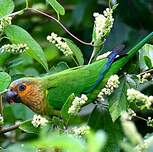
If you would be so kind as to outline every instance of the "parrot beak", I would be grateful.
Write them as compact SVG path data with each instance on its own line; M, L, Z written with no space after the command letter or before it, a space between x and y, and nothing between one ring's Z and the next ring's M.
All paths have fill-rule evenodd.
M17 93L14 91L8 90L6 94L6 100L9 104L16 103L20 103L20 98L19 98Z

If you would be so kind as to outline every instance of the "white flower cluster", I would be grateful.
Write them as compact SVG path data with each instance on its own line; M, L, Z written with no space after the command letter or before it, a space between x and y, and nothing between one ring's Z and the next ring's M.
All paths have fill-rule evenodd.
M34 115L32 121L33 122L31 122L34 127L45 126L48 122L49 121L45 118L39 115Z
M66 56L71 56L73 53L69 46L68 45L64 40L62 37L60 37L56 34L52 32L50 36L47 36L47 40L53 44L55 44L56 47Z
M153 119L150 118L152 117L148 117L147 124L148 126L153 127Z
M0 49L1 53L6 52L14 53L14 54L18 53L22 53L28 50L29 49L27 45L25 44L5 44L7 45L3 45Z
M149 73L145 73L141 76L142 75L137 75L138 78L140 83L143 83L149 81L147 80L152 78L152 75Z
M103 40L103 42L105 41L105 37L109 34L111 29L113 25L114 20L112 15L113 11L113 10L109 8L105 8L107 9L103 11L103 14L95 13L93 15L95 18L95 29L96 39L99 40Z
M0 126L3 125L4 121L4 119L2 115L0 113Z
M83 125L79 127L74 127L70 129L69 133L74 135L75 136L80 138L81 137L86 134L88 134L88 133L90 129L91 128L87 125Z
M99 101L104 101L104 96L106 96L112 94L115 89L119 87L119 83L120 84L118 75L112 75L108 80L105 86L98 95L99 96L97 96Z
M0 32L2 32L6 26L10 25L11 23L12 17L7 17L9 16L2 18L0 21Z
M132 88L130 89L128 89L127 92L127 99L131 102L141 101L143 105L140 106L141 110L142 109L146 108L149 109L153 102L153 96L147 96L142 93L139 91Z
M81 106L82 106L87 102L88 98L86 95L82 94L80 98L79 97L75 97L75 98L72 103L71 107L69 108L68 113L72 115L77 115L81 108Z

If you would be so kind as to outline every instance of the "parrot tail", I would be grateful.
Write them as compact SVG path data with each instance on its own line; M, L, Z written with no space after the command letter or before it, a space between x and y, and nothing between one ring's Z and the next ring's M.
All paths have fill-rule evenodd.
M110 54L109 54L107 58L108 58L108 59L107 63L103 66L99 74L99 78L97 80L91 87L84 91L83 90L83 94L87 94L93 91L103 79L105 75L111 66L113 62L120 58L120 54L122 57L124 56L122 52L122 50L123 50L125 46L124 45L120 45L119 47L112 49Z

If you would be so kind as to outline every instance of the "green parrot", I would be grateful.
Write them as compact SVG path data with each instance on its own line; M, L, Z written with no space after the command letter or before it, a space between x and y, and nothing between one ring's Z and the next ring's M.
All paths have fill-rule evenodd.
M10 103L16 103L21 102L27 106L36 113L43 115L59 115L60 110L65 102L69 96L73 93L77 96L79 96L83 93L86 93L88 97L88 104L95 100L98 94L104 86L108 79L111 75L117 73L135 54L152 36L153 32L141 41L123 57L114 62L118 54L118 51L113 51L108 57L101 60L95 62L91 64L77 67L68 69L58 73L41 77L31 78L32 77L27 77L16 80L11 83L6 94L7 101Z

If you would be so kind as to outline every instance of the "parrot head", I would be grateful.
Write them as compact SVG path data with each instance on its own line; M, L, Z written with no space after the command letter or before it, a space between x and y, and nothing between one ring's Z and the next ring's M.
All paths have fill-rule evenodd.
M9 103L18 103L20 102L24 104L30 108L32 110L37 113L44 114L45 112L45 104L44 100L45 96L43 86L41 82L41 79L33 78L23 78L16 80L11 83L6 94L6 99L8 102Z

